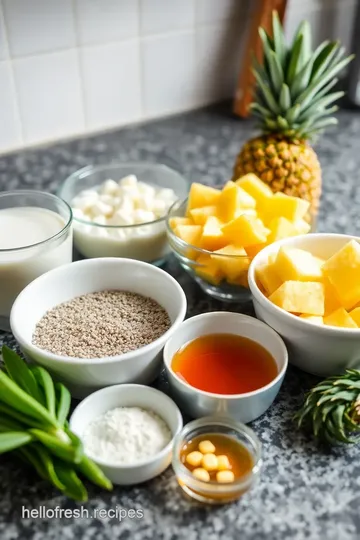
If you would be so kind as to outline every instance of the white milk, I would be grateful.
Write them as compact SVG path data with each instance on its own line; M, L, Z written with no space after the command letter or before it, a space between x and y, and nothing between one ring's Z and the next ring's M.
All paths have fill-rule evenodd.
M61 231L65 225L65 220L58 214L47 209L32 207L17 207L0 210L0 321L9 318L11 307L16 297L27 284L42 274L58 266L72 262L72 231L68 230L58 238L37 246L33 245L49 239ZM15 249L20 248L14 251L1 251Z

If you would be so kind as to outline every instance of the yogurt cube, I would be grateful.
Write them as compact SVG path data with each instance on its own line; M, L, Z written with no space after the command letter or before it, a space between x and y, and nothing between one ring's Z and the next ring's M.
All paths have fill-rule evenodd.
M113 195L117 192L118 188L118 183L111 179L107 179L102 185L100 191L101 194L106 195Z
M145 223L149 222L154 221L155 217L154 213L150 211L139 209L135 210L133 214L134 218L134 222L137 223Z
M113 212L113 207L100 201L96 201L89 209L89 213L94 217L102 215L105 216L110 216Z
M123 187L127 186L128 187L132 187L137 186L137 178L136 176L131 174L119 180L119 186Z

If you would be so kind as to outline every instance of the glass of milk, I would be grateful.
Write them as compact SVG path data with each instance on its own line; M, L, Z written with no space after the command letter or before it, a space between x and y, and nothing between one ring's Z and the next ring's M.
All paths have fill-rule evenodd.
M9 330L9 316L13 302L23 288L40 275L56 267L72 262L72 211L68 204L56 196L38 191L24 190L19 190L0 193L0 329Z

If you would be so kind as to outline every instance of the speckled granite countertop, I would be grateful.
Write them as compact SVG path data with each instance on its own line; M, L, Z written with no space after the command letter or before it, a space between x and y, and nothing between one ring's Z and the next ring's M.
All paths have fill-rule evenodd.
M20 539L67 539L108 540L112 539L153 540L258 540L267 539L350 540L360 538L360 447L340 448L331 451L319 447L305 435L294 430L291 417L301 402L304 391L314 384L316 379L289 367L283 386L275 403L264 416L252 424L263 444L264 465L260 482L254 490L237 503L219 508L199 508L185 500L179 490L170 468L159 478L141 486L124 489L118 487L110 494L91 488L89 502L82 507L88 511L88 516L68 519L22 519L22 507L74 508L78 507L48 486L10 456L2 456L0 464L0 536L1 540ZM225 107L221 106L86 139L0 157L0 189L31 188L55 191L67 175L84 165L106 163L111 160L130 161L161 161L178 167L191 181L220 182L229 177L234 158L240 146L254 132L252 122L244 122L231 118ZM323 166L324 188L319 225L320 231L360 234L360 154L359 150L360 114L343 111L339 116L339 126L322 139L316 148ZM187 294L190 316L204 311L229 309L252 314L252 305L239 306L222 304L206 297L171 260L165 268L178 279ZM92 519L91 512L97 508L114 509L118 506L125 509L143 509L143 519ZM12 335L0 333L0 341L14 346ZM156 385L167 391L166 381L161 377Z

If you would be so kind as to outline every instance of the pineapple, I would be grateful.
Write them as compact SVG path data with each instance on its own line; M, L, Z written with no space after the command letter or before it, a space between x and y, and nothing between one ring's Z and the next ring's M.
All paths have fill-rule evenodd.
M333 444L340 442L351 443L359 442L360 437L349 437L350 434L354 435L360 432L360 371L356 370L346 370L345 374L341 376L333 376L322 381L309 392L303 406L295 416L298 426L301 427L305 424L311 425L314 436Z
M260 119L261 135L245 143L235 163L233 181L248 173L254 173L270 186L273 192L280 192L307 200L311 204L306 216L308 222L317 214L321 192L321 168L316 154L308 142L326 127L337 123L336 119L330 115L338 108L332 104L342 96L343 92L330 92L337 82L336 75L352 60L351 56L344 58L344 50L338 42L323 42L316 50L312 52L310 27L307 21L302 22L290 47L286 46L284 34L277 13L273 12L273 38L260 27L259 31L263 45L264 59L262 66L255 59L253 70L258 85L251 108L252 112Z

